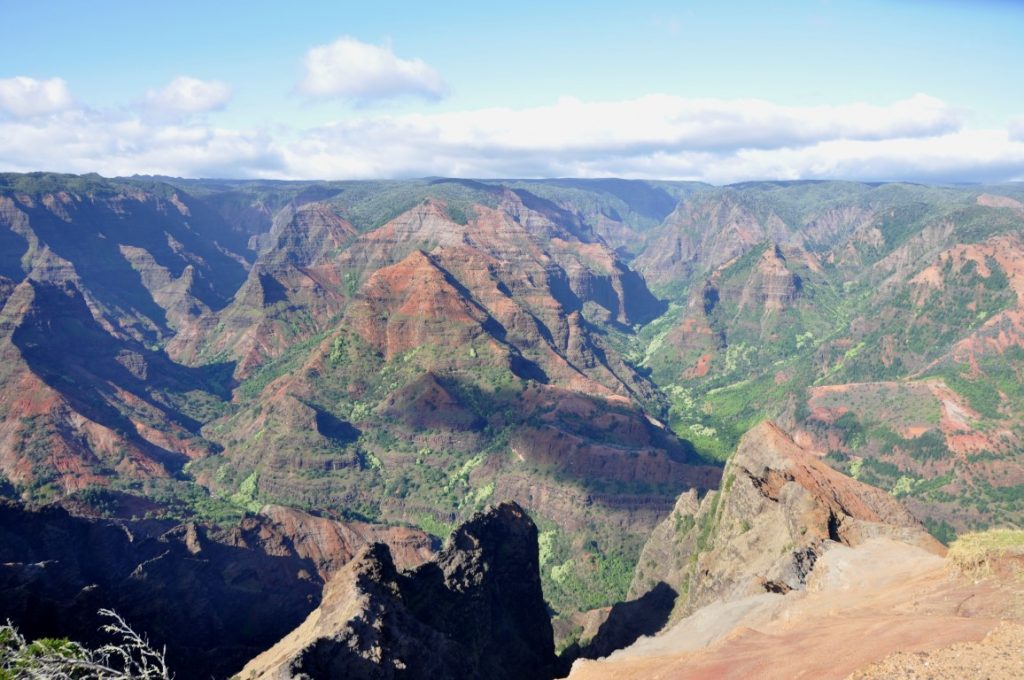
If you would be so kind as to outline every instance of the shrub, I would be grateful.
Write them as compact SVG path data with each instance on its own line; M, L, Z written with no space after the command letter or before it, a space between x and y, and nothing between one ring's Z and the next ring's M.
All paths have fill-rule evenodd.
M949 547L948 558L953 567L961 573L973 576L983 576L991 573L995 562L1004 557L1024 557L1024 530L1012 529L991 529L986 531L965 534L957 538Z
M111 622L102 626L101 630L114 636L116 641L93 650L66 639L45 638L29 642L9 623L0 627L0 680L169 680L173 677L166 664L164 651L153 649L146 638L133 630L120 616L111 610L100 609L100 615L109 618Z

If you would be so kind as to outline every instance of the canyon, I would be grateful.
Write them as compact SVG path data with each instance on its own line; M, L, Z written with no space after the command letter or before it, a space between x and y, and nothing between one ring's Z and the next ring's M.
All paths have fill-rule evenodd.
M422 604L491 597L452 583L454 563L492 573L480 518L499 508L524 544L514 560L527 574L554 641L524 640L548 675L624 646L719 603L769 596L803 598L820 564L888 546L925 570L957 535L1024 518L1022 275L1023 187L1016 185L950 187L842 182L761 182L719 187L683 181L430 179L381 182L224 181L29 174L0 174L0 496L5 504L3 610L28 633L95 639L97 608L108 605L146 622L184 596L203 625L182 632L172 616L149 634L167 645L184 678L205 667L229 675L273 647L280 663L251 666L254 677L287 677L282 668L303 658L342 668L338 645L379 647L393 669L425 653L410 641L398 651L365 636L384 620L409 640L456 634ZM485 674L483 642L463 640L435 659L437 674ZM269 617L273 623L235 639L223 632ZM221 640L216 651L199 649L202 637ZM486 614L487 626L522 629ZM459 541L485 545L474 558Z

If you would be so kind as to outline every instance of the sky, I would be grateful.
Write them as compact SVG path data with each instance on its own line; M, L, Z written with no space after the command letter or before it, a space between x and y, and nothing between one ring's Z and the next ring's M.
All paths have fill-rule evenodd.
M113 0L0 0L0 171L97 172L106 176L141 174L231 178L348 179L448 176L486 178L575 176L702 180L718 184L749 180L826 178L958 182L1024 180L1024 0L894 0L543 2L528 0L508 3L182 0L166 3Z

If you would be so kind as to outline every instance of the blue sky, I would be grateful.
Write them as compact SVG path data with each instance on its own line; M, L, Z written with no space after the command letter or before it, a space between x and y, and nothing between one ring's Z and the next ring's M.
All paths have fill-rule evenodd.
M7 29L0 43L0 170L46 169L109 174L156 173L195 176L325 177L621 175L730 181L761 178L830 177L956 181L1024 178L1024 3L1004 1L844 0L795 2L321 3L221 2L73 2L0 0L0 19Z

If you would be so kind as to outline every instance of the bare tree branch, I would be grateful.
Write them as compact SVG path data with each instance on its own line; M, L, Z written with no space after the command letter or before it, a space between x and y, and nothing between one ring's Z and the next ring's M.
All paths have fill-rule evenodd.
M112 621L100 627L102 631L115 637L115 641L91 650L77 643L62 639L44 639L28 642L10 622L0 627L0 680L173 680L173 676L166 664L166 649L155 650L146 637L136 632L122 617L112 610L102 609L98 613Z

